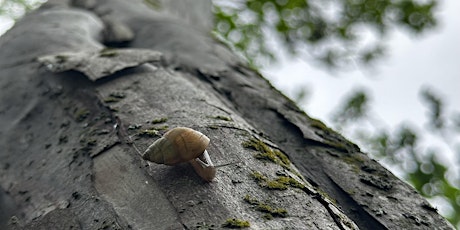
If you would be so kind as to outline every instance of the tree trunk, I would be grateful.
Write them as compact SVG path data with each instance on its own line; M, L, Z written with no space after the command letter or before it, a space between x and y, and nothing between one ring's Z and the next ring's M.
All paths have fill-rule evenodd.
M253 229L446 229L453 228L418 193L365 154L355 145L320 122L309 117L258 73L244 65L230 50L210 37L210 3L190 1L157 6L148 1L109 0L105 1L56 1L49 2L23 19L0 39L0 127L0 228L29 229L204 229L231 227L230 219L247 221ZM215 179L209 183L202 180L189 164L167 166L144 161L139 154L169 129L179 126L190 127L203 133L212 139L208 151L216 165L230 164L219 168ZM209 10L202 13L202 6Z

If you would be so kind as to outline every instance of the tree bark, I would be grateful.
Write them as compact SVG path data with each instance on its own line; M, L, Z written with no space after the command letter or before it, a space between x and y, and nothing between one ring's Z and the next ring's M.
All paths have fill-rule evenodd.
M1 128L0 177L0 229L216 229L224 227L228 219L246 220L255 229L452 229L451 225L412 188L366 155L355 145L319 121L309 117L258 73L250 68L228 49L210 37L210 11L200 12L199 3L211 10L206 4L189 1L190 7L176 8L173 3L165 7L149 5L147 1L108 0L104 1L62 1L50 1L39 9L27 15L0 39L0 124ZM212 140L208 149L215 164L231 164L219 168L214 182L208 183L197 177L190 165L186 163L173 167L145 162L139 154L169 129L180 126L190 127L207 135ZM189 13L184 21L181 9Z

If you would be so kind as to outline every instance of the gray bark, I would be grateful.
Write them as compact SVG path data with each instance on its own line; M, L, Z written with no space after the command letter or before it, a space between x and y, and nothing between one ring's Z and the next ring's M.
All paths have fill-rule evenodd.
M221 228L227 219L235 218L248 221L252 229L449 229L453 228L418 193L365 154L355 145L317 120L312 119L274 88L260 74L249 68L224 46L210 38L208 13L194 17L201 7L181 7L189 13L186 20L180 19L181 9L170 6L162 8L148 7L144 1L107 0L103 1L51 1L28 15L0 39L0 134L0 228L23 229L198 229ZM144 150L168 128L186 126L202 132L212 140L209 150L214 163L231 165L220 167L213 182L207 183L200 179L187 163L172 167L143 161L136 149ZM263 148L272 153L280 151L289 157L290 163L275 157L275 162L260 157L260 153L242 144L252 140L259 140ZM270 188L269 183L282 175L291 181L278 188ZM269 219L263 204L288 213L272 213L273 219ZM263 179L253 177L258 173L263 174Z

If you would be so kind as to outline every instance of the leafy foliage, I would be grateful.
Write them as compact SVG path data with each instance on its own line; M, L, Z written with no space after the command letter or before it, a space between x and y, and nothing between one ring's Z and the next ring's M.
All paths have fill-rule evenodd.
M24 15L24 13L32 10L36 8L46 1L47 0L2 0L4 1L0 1L0 16L3 15L10 17L15 20L18 19Z
M350 98L347 99L340 110L333 116L333 119L336 124L340 124L345 125L349 122L353 122L357 120L361 119L367 116L366 114L369 102L368 95L365 91L360 90L353 93Z
M336 126L349 132L374 158L378 159L394 172L398 172L424 196L430 199L442 199L450 213L444 213L446 217L452 224L460 226L460 202L460 175L456 174L453 169L459 166L452 165L448 166L440 160L445 152L440 151L436 144L425 140L420 127L408 124L397 125L395 131L389 132L388 127L384 128L374 122L374 128L370 130L362 128L359 124L375 119L369 112L370 108L366 106L370 102L364 99L369 98L364 90L359 90L346 99L343 107L333 114L333 121ZM430 138L441 139L448 148L447 152L458 153L450 155L460 156L459 148L455 149L455 138L460 138L460 131L456 128L459 117L459 113L454 113L451 120L446 118L442 101L432 90L426 89L421 91L422 100L428 104L428 123L427 128L432 131ZM358 127L351 132L351 125Z
M421 1L411 0L335 0L329 1L309 0L244 0L235 2L215 1L216 26L215 30L218 37L230 43L252 63L257 66L275 59L273 46L273 42L281 42L291 54L296 55L303 50L308 50L308 54L313 60L317 60L331 67L342 67L354 60L363 63L369 63L384 54L385 47L384 42L385 36L393 27L402 27L414 33L421 33L435 26L436 22L433 11L437 4L436 0ZM369 34L361 31L366 28L375 33L375 41L370 44L363 45L364 41Z

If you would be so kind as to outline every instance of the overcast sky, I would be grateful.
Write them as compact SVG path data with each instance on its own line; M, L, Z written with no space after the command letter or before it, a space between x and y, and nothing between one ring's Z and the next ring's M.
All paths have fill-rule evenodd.
M403 32L396 32L390 37L387 56L377 64L374 70L364 70L356 67L355 70L332 74L316 66L309 64L300 58L292 59L283 58L280 64L263 69L264 75L277 87L289 95L293 95L299 86L306 87L310 94L307 102L301 105L309 115L330 122L330 114L350 92L354 89L367 88L371 94L372 102L372 112L388 125L393 126L405 121L422 126L426 121L426 108L420 100L420 89L424 87L432 88L442 96L450 113L452 109L460 111L460 17L458 11L460 7L460 1L446 1L442 2L437 14L439 19L439 27L418 38Z
M407 120L415 122L421 122L425 120L424 114L425 110L420 102L419 91L422 86L429 86L438 91L444 98L450 107L460 108L460 15L458 11L460 7L460 1L443 1L438 13L439 21L439 27L421 37L417 37L401 32L396 32L390 37L388 53L385 59L379 62L374 70L361 70L357 68L353 71L348 71L340 73L328 73L320 68L309 64L300 58L287 60L286 58L279 64L263 69L264 75L270 79L272 83L291 95L297 86L306 86L311 93L308 103L301 106L311 115L327 120L329 112L334 108L347 92L354 88L360 88L364 86L372 91L375 112L381 115L386 122L392 124Z

